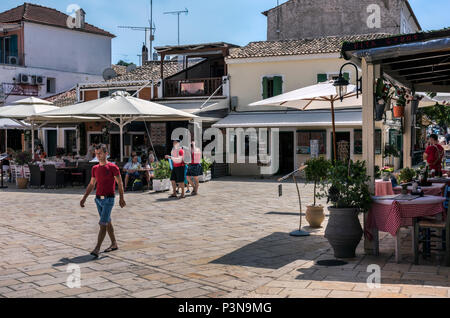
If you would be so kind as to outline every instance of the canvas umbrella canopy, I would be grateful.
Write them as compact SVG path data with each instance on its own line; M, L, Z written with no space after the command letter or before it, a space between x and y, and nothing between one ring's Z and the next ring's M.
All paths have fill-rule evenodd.
M199 117L194 115L152 102L130 96L127 92L122 91L118 91L109 96L104 98L64 107L57 110L51 111L34 116L34 119L42 121L50 118L54 119L60 117L77 117L82 116L93 117L95 116L100 117L118 126L120 130L121 161L123 161L123 128L130 123L137 120L148 121L163 121L167 120L174 121L189 120Z
M50 111L60 109L54 105L52 107L53 103L37 98L33 97L29 97L24 99L13 102L10 106L5 106L0 109L0 118L8 118L13 120L20 125L24 124L20 122L20 121L36 115L42 113ZM34 138L35 122L31 121L32 146L31 150L34 155Z
M334 161L337 157L336 141L335 120L335 116L334 109L338 108L361 107L362 103L362 94L358 99L356 91L357 90L355 85L348 85L347 90L347 94L343 96L342 102L332 81L331 81L302 88L254 103L250 104L250 106L274 106L295 108L303 110L326 109L331 108L332 119L333 139Z

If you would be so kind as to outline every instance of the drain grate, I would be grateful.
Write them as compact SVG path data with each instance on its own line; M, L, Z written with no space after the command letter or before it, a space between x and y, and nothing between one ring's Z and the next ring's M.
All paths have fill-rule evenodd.
M327 266L331 267L336 266L342 266L348 264L347 262L339 260L321 260L316 262L316 265L323 266Z

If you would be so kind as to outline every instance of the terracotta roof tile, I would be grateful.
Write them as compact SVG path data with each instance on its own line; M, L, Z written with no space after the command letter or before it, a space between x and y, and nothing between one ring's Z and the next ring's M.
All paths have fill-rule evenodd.
M45 98L45 100L52 102L56 106L57 106L61 107L75 104L77 101L76 89L74 88L70 90L65 92L64 92Z
M283 56L301 55L312 54L339 53L341 50L343 42L350 42L376 39L385 37L390 35L385 33L376 33L374 34L344 36L333 36L317 38L296 40L269 41L253 42L244 47L230 49L230 53L227 59L248 58L260 57Z
M24 3L24 4L15 8L0 13L0 23L9 23L25 21L54 26L59 27L68 28L67 23L67 19L69 16L55 9L50 8L28 3ZM104 30L87 23L85 23L85 27L82 29L75 29L78 31L93 33L110 37L115 37L114 35Z

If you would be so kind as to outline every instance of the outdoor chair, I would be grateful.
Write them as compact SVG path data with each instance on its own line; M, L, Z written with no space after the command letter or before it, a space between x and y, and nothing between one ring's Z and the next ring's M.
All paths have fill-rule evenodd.
M431 255L431 251L437 251L437 253L445 256L445 266L450 266L450 208L447 208L447 214L444 221L438 219L428 218L415 218L413 222L414 234L413 240L414 252L414 264L419 265L419 254L425 257ZM439 242L432 239L437 237L440 241L440 249L432 245ZM421 245L423 249L419 249Z
M64 171L58 171L54 165L44 165L45 175L45 188L51 188L64 187Z
M35 187L40 188L44 185L44 179L39 166L37 165L31 165L30 163L29 167L31 176L30 178L30 182L29 186L31 187Z
M70 172L70 180L72 188L74 185L74 183L76 183L80 185L84 185L85 183L85 175L84 177L85 172L83 170L79 169L78 170Z

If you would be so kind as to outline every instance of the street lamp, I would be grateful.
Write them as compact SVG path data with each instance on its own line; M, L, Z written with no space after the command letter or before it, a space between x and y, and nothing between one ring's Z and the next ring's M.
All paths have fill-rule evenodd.
M356 79L357 77L356 86L356 90L357 98L359 97L359 93L363 94L362 93L362 78L363 77L359 78L358 67L353 63L349 62L342 65L342 66L339 73L339 77L335 80L333 84L336 88L336 92L339 97L341 102L343 101L344 97L347 93L349 82L346 78L344 78L342 71L345 66L348 65L352 65L355 67L356 71Z

